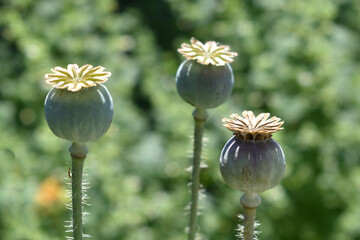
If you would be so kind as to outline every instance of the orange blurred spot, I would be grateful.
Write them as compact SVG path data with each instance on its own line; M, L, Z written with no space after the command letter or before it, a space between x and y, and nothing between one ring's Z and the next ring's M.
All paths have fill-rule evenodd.
M39 188L36 193L35 197L35 201L37 205L41 207L48 208L58 204L64 202L64 190L62 186L59 181L55 178L53 177L49 177L42 182Z

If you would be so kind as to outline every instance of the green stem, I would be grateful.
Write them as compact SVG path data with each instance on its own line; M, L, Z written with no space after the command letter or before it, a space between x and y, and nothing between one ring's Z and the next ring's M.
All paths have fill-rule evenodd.
M246 193L241 197L240 202L244 209L244 219L243 224L244 228L243 233L243 240L253 240L254 238L255 218L256 212L256 208L260 205L261 201L261 198L255 193Z
M197 226L198 201L200 174L200 169L201 171L200 164L201 160L202 144L204 125L208 115L206 111L207 110L195 109L193 116L195 121L194 138L194 145L192 173L191 197L190 210L190 216L188 240L194 240L196 236Z
M73 233L73 240L83 240L83 229L82 225L83 221L82 220L83 216L82 209L82 182L83 166L87 151L87 147L83 144L74 142L69 149L70 154L71 152L72 164L72 173L71 177L72 181L72 207L73 215L72 219Z

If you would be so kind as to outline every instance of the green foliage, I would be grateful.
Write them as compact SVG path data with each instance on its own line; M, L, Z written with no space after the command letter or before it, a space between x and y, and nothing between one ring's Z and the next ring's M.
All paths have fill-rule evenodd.
M188 42L192 35L201 41L214 40L229 45L241 55L231 64L235 75L235 87L231 99L219 108L211 110L205 131L208 138L207 163L209 167L202 172L201 181L207 191L207 197L200 202L204 208L200 217L200 231L206 239L234 239L237 216L241 211L239 200L241 194L228 187L221 178L218 163L220 152L231 133L221 126L221 118L245 110L252 110L256 113L269 112L285 121L285 130L275 134L274 138L283 147L287 160L285 175L281 185L261 195L263 202L258 209L257 217L260 221L261 239L324 240L340 240L360 239L360 184L359 146L360 142L359 78L360 2L356 0L272 0L227 0L160 0L156 1L102 0L79 1L61 0L3 0L0 4L0 204L0 238L4 240L21 240L64 239L64 220L69 219L69 214L59 196L51 206L44 205L42 182L49 177L56 178L64 189L70 160L67 150L69 143L54 136L45 124L43 104L49 87L44 82L44 75L54 66L66 67L69 63L101 65L113 73L106 85L113 97L115 106L114 121L107 134L96 142L88 144L89 153L85 163L91 188L89 192L91 206L86 209L90 214L84 230L96 239L118 240L155 239L181 240L185 238L184 229L188 220L183 213L189 199L187 185L189 174L185 171L190 161L186 157L191 145L189 137L192 133L192 107L182 101L176 93L175 80L176 69L183 59L176 51L181 42Z

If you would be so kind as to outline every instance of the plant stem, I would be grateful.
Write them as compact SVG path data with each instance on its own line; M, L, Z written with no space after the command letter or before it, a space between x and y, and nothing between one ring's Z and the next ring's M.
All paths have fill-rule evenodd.
M190 240L194 240L196 236L197 226L198 203L198 199L200 175L200 169L201 171L200 165L201 161L202 143L204 127L204 124L206 120L208 115L206 110L196 109L194 110L193 115L195 121L194 138L194 147L192 167L192 177L191 192L190 215L189 229L188 238Z
M240 202L244 209L244 220L243 224L244 228L243 236L243 240L253 240L254 238L255 218L256 212L256 208L260 205L261 201L261 198L255 193L246 193L241 197Z
M87 151L87 147L83 144L74 142L69 149L70 154L71 152L72 164L72 173L71 177L72 181L72 208L73 214L72 218L73 234L73 240L83 240L83 233L82 220L83 216L82 209L82 182L83 166Z

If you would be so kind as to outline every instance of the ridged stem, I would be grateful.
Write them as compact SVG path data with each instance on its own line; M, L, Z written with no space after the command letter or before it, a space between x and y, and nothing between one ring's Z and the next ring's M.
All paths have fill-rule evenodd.
M83 144L74 142L69 149L70 154L71 152L72 164L71 178L72 182L72 209L73 217L72 215L73 237L74 240L83 240L83 230L82 223L83 225L82 217L83 219L82 206L82 184L83 166L86 155L88 151L86 146Z
M246 193L241 197L240 202L244 209L244 214L243 227L244 225L243 234L243 240L253 240L254 238L255 221L256 209L260 204L261 202L261 198L255 193Z
M202 148L202 141L203 137L204 125L208 115L206 110L196 109L194 110L193 115L195 121L194 138L194 146L192 166L192 177L191 192L190 215L189 227L188 240L194 240L196 236L197 226L198 202L199 195L200 177L200 172L201 168L200 168Z

